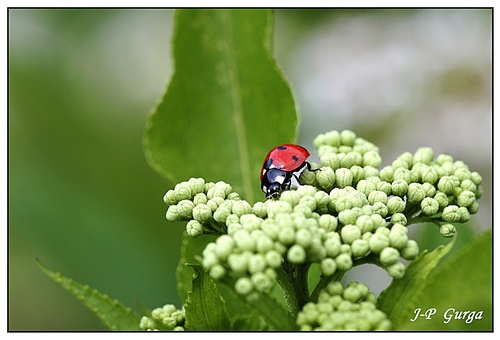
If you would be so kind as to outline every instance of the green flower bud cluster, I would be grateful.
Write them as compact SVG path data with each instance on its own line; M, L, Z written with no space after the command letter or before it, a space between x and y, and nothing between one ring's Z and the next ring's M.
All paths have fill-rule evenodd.
M401 224L388 225L382 216L369 204L365 196L351 187L333 190L344 192L336 196L327 194L314 187L305 185L294 191L285 191L278 200L269 200L263 203L256 203L251 210L265 217L260 217L255 213L241 215L229 214L226 220L227 235L222 235L204 248L202 264L215 279L222 279L228 272L235 277L235 291L250 298L257 292L268 291L277 277L278 271L285 262L294 265L319 262L322 275L331 276L338 272L345 272L352 268L356 260L372 253L373 263L383 267L393 278L400 278L404 275L405 267L398 259L402 258L410 260L416 257L419 252L417 243L409 239L407 227ZM330 214L320 214L331 205L336 206L335 200L350 194L349 201L359 201L357 205L339 212L337 217Z
M341 330L364 331L386 331L392 329L392 325L386 314L376 308L376 299L373 293L369 293L369 288L365 285L355 282L349 282L345 288L340 282L335 281L330 283L327 287L320 292L317 303L310 302L304 305L302 309L298 314L296 322L302 331Z
M341 132L333 131L318 136L314 141L321 163L315 171L303 171L300 178L302 183L312 185L333 195L333 190L351 187L364 194L368 202L380 215L393 223L408 224L419 221L432 221L442 223L460 223L467 222L472 214L477 213L479 207L477 201L483 193L481 185L482 177L476 172L471 172L464 162L454 160L451 156L442 154L435 157L433 150L428 147L419 148L414 154L406 152L401 155L389 165L380 169L381 159L377 146L357 136L352 131L346 130ZM349 199L347 204L342 201L333 209L339 212L347 206L360 203Z
M172 331L184 331L185 315L184 309L179 310L173 304L167 304L162 307L157 308L152 311L150 316L143 316L140 321L140 330L156 331L161 330Z
M174 189L168 191L164 196L164 201L168 206L166 214L166 219L171 222L188 221L186 228L187 234L192 237L196 237L202 234L222 234L226 233L225 219L231 214L240 216L251 212L251 207L247 202L240 199L239 194L232 191L232 186L222 181L216 183L210 182L205 183L204 178L192 178L187 181L177 184Z

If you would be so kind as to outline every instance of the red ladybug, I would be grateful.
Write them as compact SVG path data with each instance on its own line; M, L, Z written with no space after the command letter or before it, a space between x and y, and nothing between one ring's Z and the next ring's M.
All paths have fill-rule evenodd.
M260 177L261 181L261 187L267 198L277 198L280 196L281 192L290 188L292 176L298 179L294 174L294 172L298 171L305 166L310 167L306 160L311 154L304 148L298 145L292 144L284 144L276 147L271 150L266 157L263 164Z

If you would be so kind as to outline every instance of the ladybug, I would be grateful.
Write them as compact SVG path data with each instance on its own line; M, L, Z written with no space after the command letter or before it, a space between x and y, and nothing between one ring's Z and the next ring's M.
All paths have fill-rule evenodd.
M294 177L298 180L294 173L300 170L305 166L310 170L310 166L306 159L311 155L306 149L301 146L293 144L283 144L272 149L267 155L264 161L260 175L261 183L261 190L265 193L267 198L278 198L282 191L290 189L292 177Z

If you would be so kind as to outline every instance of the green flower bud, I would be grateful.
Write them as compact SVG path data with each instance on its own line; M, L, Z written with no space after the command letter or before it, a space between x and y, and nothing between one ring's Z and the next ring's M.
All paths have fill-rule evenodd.
M296 238L295 243L305 248L309 247L311 244L313 237L313 236L309 228L301 228L296 231Z
M232 251L235 245L233 238L227 235L221 235L216 239L215 243L216 247L215 247L214 251L218 258L225 260Z
M413 156L410 152L404 152L404 153L397 157L397 159L405 161L409 166L410 167L412 167L414 163Z
M470 213L468 209L465 207L459 207L459 211L461 218L459 222L461 223L465 223L465 222L469 221L470 217Z
M320 156L320 162L323 167L329 167L334 170L340 168L340 160L337 154L335 153L325 153Z
M314 194L313 198L315 199L317 208L319 213L324 213L328 212L328 208L327 207L330 202L330 199L329 194L323 191L319 191Z
M224 198L216 196L208 200L206 204L211 210L213 212L215 212L219 206L220 206L225 202ZM226 206L227 207L229 207L232 201L226 201L228 202Z
M297 244L293 244L288 251L287 256L288 261L292 263L304 263L306 260L306 253L305 249L301 246Z
M186 200L181 200L177 205L177 212L179 216L180 219L187 220L192 218L192 211L194 207L194 203L192 201Z
M279 199L280 201L287 202L292 206L296 206L299 202L301 198L300 194L296 191L291 190L287 191L284 191L281 195Z
M425 193L426 197L434 197L434 196L436 193L437 192L435 186L427 182L426 182L422 184L422 187Z
M432 167L428 166L422 168L420 174L422 182L426 182L432 184L433 184L437 181L439 177L437 171Z
M482 183L482 178L480 174L474 171L475 172L471 172L470 176L470 180L472 180L472 182L478 186Z
M388 213L388 209L386 205L384 203L380 202L375 202L373 205L374 213L375 213L383 217L385 217Z
M372 177L376 177L379 176L379 172L378 168L372 167L374 166L367 165L363 167L365 176L365 179Z
M228 257L227 262L232 272L233 272L237 274L241 274L246 273L248 267L248 263L251 256L251 252L246 251L240 254L231 253Z
M383 192L387 195L390 195L392 192L392 187L391 183L384 181L380 181L380 182L376 184L376 189L379 191Z
M340 188L344 188L352 185L353 177L353 176L350 170L344 168L340 168L335 171L335 184Z
M351 257L351 256L345 253L340 253L335 259L337 266L338 270L343 271L347 271L351 269L353 264Z
M441 209L446 208L444 207L448 206L449 202L447 195L444 193L439 191L435 194L434 198L438 203Z
M376 189L375 184L367 180L363 180L365 179L361 180L357 183L356 189L361 192L367 196L368 196L370 192L375 190Z
M262 272L254 272L256 273L252 274L251 280L255 289L259 291L265 292L269 290L271 287L273 283L273 278L272 280L269 276Z
M358 215L355 210L342 210L344 211L340 211L338 215L338 221L344 225L353 224L355 224Z
M259 272L263 272L267 265L267 263L263 254L255 254L250 257L248 264L248 270L251 274Z
M356 224L363 234L364 233L368 231L373 231L374 229L374 223L371 217L372 216L364 215L360 215L356 220Z
M413 240L408 240L408 241L405 246L401 249L401 255L404 259L411 260L412 260L418 256L419 252L419 248L417 242Z
M256 202L252 208L252 213L261 218L263 218L267 217L267 209L265 203L261 202Z
M363 239L357 239L352 242L351 246L351 250L353 257L360 257L364 256L368 253L370 249L368 241L367 241Z
M252 208L250 204L246 201L245 200L241 200L239 201L234 201L232 208L232 213L238 216L241 216L247 214L251 214L252 212Z
M391 216L391 220L390 220L392 224L400 224L406 226L407 224L407 220L406 216L402 213L395 213Z
M163 199L166 204L170 206L171 205L176 205L179 200L177 194L175 190L168 190L164 196Z
M434 153L431 147L422 147L416 150L413 158L414 164L416 163L420 163L429 164L433 161L434 157Z
M245 229L251 231L258 230L260 233L260 228L263 220L252 214L245 214L240 217L240 222Z
M273 268L277 268L282 265L281 264L283 260L283 259L280 253L276 250L270 250L265 253L265 259L268 266Z
M371 166L375 168L377 168L381 165L382 161L382 159L378 151L372 150L363 154L363 165L366 166Z
M216 280L218 280L225 276L226 272L225 268L221 265L217 264L219 265L213 265L215 266L211 267L209 271L211 276Z
M434 199L429 197L425 197L422 201L420 205L421 205L422 212L426 215L430 216L436 214L439 210L439 203Z
M391 182L392 182L394 178L394 174L395 168L394 168L391 166L386 166L380 170L379 175L379 176L382 181Z
M180 221L181 219L178 213L178 210L177 205L172 205L168 207L166 214L166 218L168 221L175 222Z
M478 202L475 202L469 206L468 209L469 213L471 214L475 214L477 213L479 209L479 205Z
M346 153L346 154L342 159L340 163L340 166L344 168L350 168L354 166L361 166L363 161L363 157L359 152L353 151L351 151Z
M193 218L201 223L207 223L211 221L212 219L212 211L208 205L204 204L201 204L194 206L192 213L193 214Z
M379 258L381 263L386 266L391 265L398 262L399 256L399 252L397 249L390 247L385 247L380 253Z
M398 179L400 180L396 180L391 184L392 192L393 194L399 196L403 196L407 194L408 190L408 182L402 179Z
M408 183L411 183L411 175L410 170L407 169L402 167L398 167L400 168L395 168L393 178L393 182L398 181L396 180L401 180Z
M341 145L351 146L355 146L354 145L356 138L356 134L353 132L349 130L343 130L340 134Z
M203 254L202 264L205 269L209 269L214 266L219 264L219 260L215 253L212 251L207 251L207 248L204 249Z
M316 179L318 183L321 188L327 191L330 191L333 187L335 183L335 179L336 179L334 170L332 168L328 167L323 167L316 171Z
M185 199L191 199L192 196L191 195L190 184L189 186L187 182L181 182L176 185L174 189L176 191L177 197L179 201Z
M380 202L384 204L386 204L388 200L387 194L381 191L375 190L374 189L368 196L368 202L373 205L376 202Z
M278 234L278 239L282 244L287 245L292 245L295 241L295 231L293 227L291 226L287 226L289 227L282 227Z
M452 223L461 221L461 215L459 209L459 207L455 205L450 205L446 207L445 207L443 211L442 216L443 221Z
M460 188L464 189L462 190L467 190L472 192L476 192L477 187L472 180L468 179L464 179L460 184Z
M453 237L456 233L456 229L454 225L452 224L445 224L440 227L440 234L447 238L449 238Z
M318 224L319 227L324 229L327 231L334 231L336 230L338 225L337 218L333 216L328 214L323 214L325 215L321 215L319 219Z
M391 227L388 237L389 237L390 246L391 246L397 249L401 249L405 247L408 241L408 228L405 226L400 224L396 224Z
M468 207L475 202L475 193L467 190L463 190L457 198L457 204L462 207Z
M208 200L208 199L205 193L199 193L195 195L193 199L193 204L195 205L202 204L206 204Z
M341 237L344 243L348 244L352 244L356 239L360 239L361 237L361 232L359 228L355 225L349 224L350 225L345 225L341 230Z
M377 234L373 234L369 241L370 250L374 253L378 254L385 248L389 246L389 240L388 236L381 234L375 233Z
M352 165L354 166L350 167L350 170L353 176L353 183L356 183L363 179L364 179L365 175L364 167L363 169L362 167L357 165Z
M193 196L197 195L199 193L203 193L205 189L205 182L203 178L190 178L187 182L190 188L191 194Z
M331 258L323 258L325 259L321 260L320 266L322 274L326 276L330 276L332 275L336 272L337 268L337 264L335 260Z
M331 131L322 135L322 139L323 143L320 144L323 144L337 147L341 145L341 137L339 132L337 131ZM314 142L316 146L319 141L318 140L317 142L315 138Z
M399 279L403 277L405 273L405 267L402 263L398 262L395 263L386 267L386 270L389 275L395 279Z
M445 162L449 162L452 163L454 161L452 156L444 154L439 154L441 155L438 155L435 161L437 164L441 165L445 163Z
M241 277L236 281L235 286L235 290L238 294L242 295L246 295L250 294L253 290L254 288L251 280L247 277Z
M401 197L397 196L393 196L388 200L387 205L388 213L392 215L392 214L397 213L402 213L406 207L406 203L405 202Z
M444 176L440 178L437 186L440 191L448 195L448 194L452 194L454 190L459 184L459 183L458 179L454 176Z
M333 236L326 239L324 243L324 246L326 250L327 256L332 257L332 258L337 256L340 252L341 243L340 238L338 233L334 234L338 237L333 237Z
M408 163L400 159L397 159L392 162L392 166L394 169L403 168L408 170L410 166L409 165Z
M214 198L216 197L224 199L226 198L226 193L224 189L216 185L215 185L208 190L206 195L209 200Z
M441 167L443 170L445 175L448 176L453 175L453 174L455 170L455 166L454 168L453 162L444 162L441 166Z
M469 179L471 174L469 170L466 168L461 167L456 169L453 175L458 178L459 181L462 181L466 179Z
M227 218L231 213L231 211L229 208L225 207L220 207L214 212L213 216L214 220L219 223L225 223Z
M408 189L407 197L409 202L412 203L416 204L421 202L426 196L426 194L421 184L417 183L410 183Z
M236 231L233 236L236 246L242 250L254 251L255 247L254 241L248 231L244 229L243 229Z
M203 227L201 223L199 221L195 220L191 220L187 223L186 228L187 235L194 238L199 236L199 235L203 234Z

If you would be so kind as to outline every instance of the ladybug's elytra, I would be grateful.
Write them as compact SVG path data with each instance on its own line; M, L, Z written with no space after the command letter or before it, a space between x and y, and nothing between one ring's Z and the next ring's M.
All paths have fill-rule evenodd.
M267 198L278 198L282 191L290 189L291 180L294 175L294 172L298 171L306 165L309 169L309 164L305 160L311 155L306 149L301 146L293 144L284 144L276 147L271 150L266 157L263 164L260 177L261 181L261 187Z

